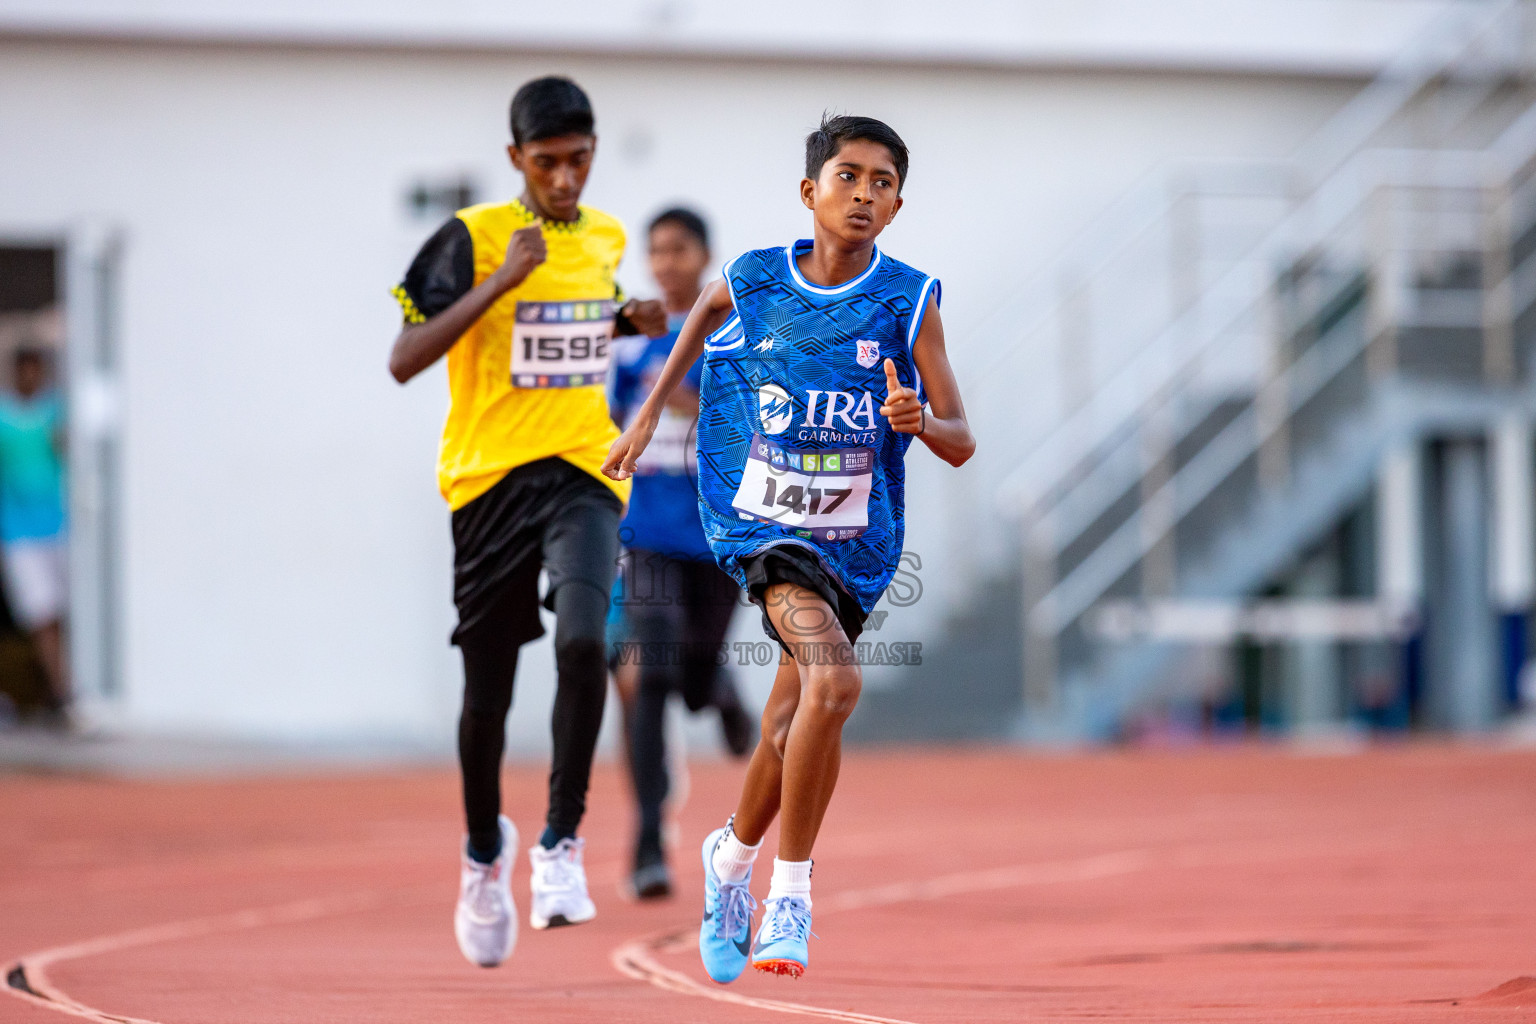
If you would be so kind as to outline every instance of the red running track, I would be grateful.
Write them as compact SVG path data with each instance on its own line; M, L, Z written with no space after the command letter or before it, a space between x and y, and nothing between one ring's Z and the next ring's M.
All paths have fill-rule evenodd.
M982 1021L1536 1021L1536 807L1536 752L1414 745L1332 758L1265 748L1048 757L1004 752L887 752L850 755L818 849L812 967L802 981L751 975L726 988L705 979L692 946L699 918L697 843L730 810L741 769L721 762L695 766L677 866L683 896L667 904L631 905L617 897L629 821L622 780L611 768L598 772L586 835L598 920L586 926L523 935L512 961L491 971L461 961L450 931L458 835L456 779L446 771L211 782L0 776L0 958L14 981L0 997L0 1021L39 1024L75 1019L183 1024L231 1022L811 1021L978 1022ZM537 767L508 770L509 809L527 836L535 831L544 781ZM527 860L521 857L513 890L526 910ZM16 989L18 963L36 997Z

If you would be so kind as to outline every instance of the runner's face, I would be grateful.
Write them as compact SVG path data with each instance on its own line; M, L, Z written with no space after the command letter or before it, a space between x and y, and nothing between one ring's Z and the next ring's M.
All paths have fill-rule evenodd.
M507 147L513 166L525 176L525 197L531 201L532 212L542 217L560 221L575 221L579 215L578 205L595 154L596 136L572 134Z
M663 293L669 310L688 305L699 288L699 282L708 264L709 252L692 233L674 222L663 222L651 231L649 239L649 264L652 275Z
M25 397L29 398L42 388L44 380L44 367L39 360L27 358L17 360L15 366L15 383L18 393Z
M851 243L871 242L888 225L903 204L898 192L899 182L889 150L881 144L860 139L847 142L823 165L817 180L802 179L802 198L806 206L814 211L816 222L822 230Z

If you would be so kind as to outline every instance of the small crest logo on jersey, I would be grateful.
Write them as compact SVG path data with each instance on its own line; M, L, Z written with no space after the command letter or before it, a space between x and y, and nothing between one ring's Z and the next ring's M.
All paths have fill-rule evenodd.
M856 360L861 367L872 368L879 360L879 345L877 341L860 339L856 341Z
M764 433L772 435L781 433L789 427L792 417L792 403L788 392L778 384L770 383L761 386L758 391L759 413Z

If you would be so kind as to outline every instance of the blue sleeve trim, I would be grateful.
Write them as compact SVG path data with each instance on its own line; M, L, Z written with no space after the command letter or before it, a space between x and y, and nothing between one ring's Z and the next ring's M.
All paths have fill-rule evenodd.
M735 266L742 258L743 254L727 262L722 269L722 276L726 282L729 296L731 300L733 311L739 316L739 310L732 280L732 272Z
M933 293L936 305L941 302L941 287L938 279L930 277L925 280L918 293L907 335L907 344L910 353L926 315L929 292Z
M705 339L705 352L722 352L740 347L745 344L745 334L738 314L731 317L719 328Z

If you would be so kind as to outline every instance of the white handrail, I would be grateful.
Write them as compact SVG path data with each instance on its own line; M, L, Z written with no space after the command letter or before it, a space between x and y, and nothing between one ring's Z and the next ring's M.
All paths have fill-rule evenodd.
M1486 152L1470 151L1369 150L1356 154L1346 174L1335 179L1343 185L1343 196L1315 195L1316 207L1331 211L1322 215L1305 206L1296 212L1316 230L1320 220L1328 224L1311 244L1297 246L1292 255L1321 243L1358 212L1374 191L1382 186L1477 190L1489 181L1489 158ZM1186 314L1205 336L1201 344L1185 353L1181 361L1169 370L1165 387L1137 410L1143 416L1150 407L1172 401L1214 348L1228 336L1229 328L1264 298L1262 289L1248 305L1238 306L1236 296L1225 306L1193 310ZM1069 481L1059 478L1051 493L1028 494L1029 480L1019 478L1031 470L1045 477L1053 467L1022 466L999 485L999 500L1011 506L1034 498L1033 513L1044 516L1082 489L1093 487L1107 461L1107 454ZM1117 496L1113 486L1100 483L1088 499L1075 501L1069 521L1055 522L1048 531L1058 546L1075 540ZM1241 290L1257 279L1266 290L1276 268L1269 252L1244 258L1213 289L1230 285ZM1135 387L1146 371L1142 360L1127 364L1118 377L1123 388ZM1280 224L1271 234L1277 250L1290 239L1288 222ZM1107 391L1101 401L1111 410L1122 397L1121 391ZM1068 452L1075 465L1083 465L1090 451ZM1178 322L1166 330L1189 337L1190 328ZM1099 442L1101 452L1115 440L1113 435ZM1534 117L1528 131L1536 142L1536 121Z
M1371 193L1382 186L1402 188L1474 189L1517 179L1522 170L1536 161L1536 105L1532 106L1508 125L1485 151L1377 149L1357 153L1338 180L1354 185L1348 197L1334 201L1329 233L1360 208ZM1076 503L1071 522L1059 522L1049 531L1058 546L1074 541L1115 498L1114 487L1100 484L1098 493ZM1099 474L1096 467L1088 469L1081 478L1066 485L1058 501L1066 501L1068 493L1090 485ZM1172 374L1174 385L1185 379L1204 353L1203 349L1195 352ZM999 488L1004 503L1019 496L1007 490L1018 485L1010 476ZM1228 323L1205 321L1212 339L1220 338ZM1304 206L1297 214L1318 227L1318 216ZM1328 208L1322 191L1313 199L1318 207ZM1140 371L1139 363L1124 370L1128 378ZM1261 260L1251 266L1272 269ZM1274 234L1283 234L1286 225L1280 225ZM1163 397L1171 397L1172 389L1165 389Z
M1363 145L1406 106L1434 78L1449 71L1489 36L1496 46L1517 33L1494 31L1511 12L1520 12L1522 0L1505 0L1446 12L1338 112L1286 164L1229 165L1224 171L1261 170L1282 189L1301 181L1320 182L1314 193L1343 173ZM1000 494L1017 499L1021 486L1032 486L1037 494L1052 488L1041 476L1062 478L1172 384L1177 372L1157 374L1158 364L1167 372L1185 364L1157 347L1189 339L1188 330L1213 312L1211 294L1231 286L1231 276L1251 273L1244 260L1204 292L1199 310L1187 310L1149 338L1108 380L1099 382L1086 402L1051 428L1005 478ZM971 328L983 331L1005 316L1016 317L1020 306L1040 310L1029 323L1026 338L1061 314L1059 268L1068 265L1089 281L1172 213L1174 206L1190 190L1170 190L1165 171L1144 180L1072 243L1050 270L1035 276ZM991 371L1020 352L1015 348L1000 353L989 362L983 381L1004 376ZM1252 251L1263 252L1278 236L1270 231ZM1283 218L1300 235L1301 218Z
M1347 343L1310 349L1265 387L1279 397L1286 414L1275 421L1260 423L1255 402L1204 445L1199 452L1162 483L1152 502L1164 500L1172 513L1156 533L1149 533L1138 510L1122 523L1086 559L1055 584L1031 610L1031 623L1041 631L1058 631L1085 612L1113 581L1119 578L1238 467L1292 420L1303 405L1347 368L1372 340L1364 332ZM1407 150L1368 151L1359 155L1381 171L1361 202L1378 188L1481 189L1497 185L1513 189L1530 184L1519 175L1536 170L1536 110L1535 106L1506 128L1487 152L1435 152L1432 161L1424 153ZM1508 272L1517 293L1512 299L1517 313L1536 305L1536 252ZM1061 545L1080 535L1086 516L1077 516L1076 531L1062 523L1054 539Z

